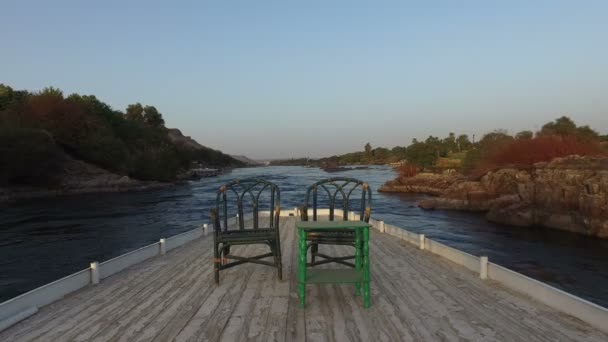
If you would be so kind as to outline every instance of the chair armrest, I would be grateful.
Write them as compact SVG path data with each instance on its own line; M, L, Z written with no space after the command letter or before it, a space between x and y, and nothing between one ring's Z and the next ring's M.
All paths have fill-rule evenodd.
M308 221L308 207L306 206L302 206L300 207L299 207L301 219L303 221Z
M213 229L214 235L219 235L221 232L220 218L219 217L216 209L214 208L210 210L210 215L213 226Z

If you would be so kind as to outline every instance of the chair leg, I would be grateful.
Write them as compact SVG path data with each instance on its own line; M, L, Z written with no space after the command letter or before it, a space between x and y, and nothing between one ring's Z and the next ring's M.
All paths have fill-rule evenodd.
M311 266L315 263L315 259L318 252L318 244L312 244L311 247Z
M275 243L275 263L278 269L278 279L282 281L282 257L280 244L280 240L278 238Z
M214 271L215 281L216 285L219 285L219 280L220 264L220 260L219 243L214 243Z
M274 267L276 267L278 264L276 249L276 245L274 240L270 240L268 244L269 248L270 246L272 256L273 258Z

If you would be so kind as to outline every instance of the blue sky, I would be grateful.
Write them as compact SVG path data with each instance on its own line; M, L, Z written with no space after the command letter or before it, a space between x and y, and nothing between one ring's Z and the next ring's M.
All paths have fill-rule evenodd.
M608 1L297 1L257 1L136 2L88 1L3 1L0 13L0 81L20 89L36 90L51 85L70 93L93 94L121 111L130 103L139 102L156 106L162 112L169 127L176 127L206 145L228 152L260 159L305 156L315 157L360 150L366 142L379 146L407 145L413 138L423 139L429 135L446 136L450 131L477 135L500 127L513 133L525 129L538 129L544 123L562 115L570 115L578 124L588 124L605 135L608 130Z

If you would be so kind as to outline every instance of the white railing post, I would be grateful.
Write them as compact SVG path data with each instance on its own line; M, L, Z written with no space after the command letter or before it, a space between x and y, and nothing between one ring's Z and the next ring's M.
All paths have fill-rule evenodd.
M203 229L203 233L205 237L206 235L207 237L209 228L208 224L203 224L202 227Z
M488 261L488 257L486 256L481 256L480 259L480 278L483 279L487 279Z
M161 238L159 242L159 251L160 255L165 255L166 253L166 239L162 238Z
M419 246L420 250L424 250L425 248L425 236L424 234L420 234L419 237Z
M296 207L294 207L293 214L295 214L293 215L297 217L298 215L298 208Z
M100 279L99 270L99 263L97 262L93 262L90 264L91 276L91 284L99 284Z
M381 233L385 233L385 225L384 221L380 221L378 222L379 230Z

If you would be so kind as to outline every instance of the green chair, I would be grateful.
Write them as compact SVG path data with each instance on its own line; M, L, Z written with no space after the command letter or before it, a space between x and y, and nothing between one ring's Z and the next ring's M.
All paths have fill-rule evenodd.
M336 220L335 211L336 207L343 210L342 216L339 220L349 220L349 213L357 209L359 210L358 220L369 223L371 212L371 190L368 184L358 179L341 177L335 177L316 182L308 188L304 204L300 209L302 221L309 221L309 210L312 210L312 221L318 221L318 208L324 204L329 208L329 221ZM355 268L355 264L349 261L355 259L355 255L340 257L333 257L319 252L319 245L346 245L355 246L355 236L354 232L334 231L322 231L308 234L307 239L311 254L311 261L307 266L315 266L333 262ZM320 257L324 260L316 260Z
M280 191L277 185L264 180L252 179L237 180L220 187L217 193L215 208L211 210L211 218L214 228L214 263L215 283L219 284L220 271L232 267L246 263L253 263L276 267L278 279L282 280L282 268L279 229L280 205ZM269 246L271 252L249 257L245 257L231 254L230 249L232 245L264 244ZM270 210L270 215L266 224L260 225L260 210ZM231 217L236 217L235 222L229 228L229 212L232 213ZM247 222L246 208L252 212L251 221ZM260 260L272 256L273 261Z

